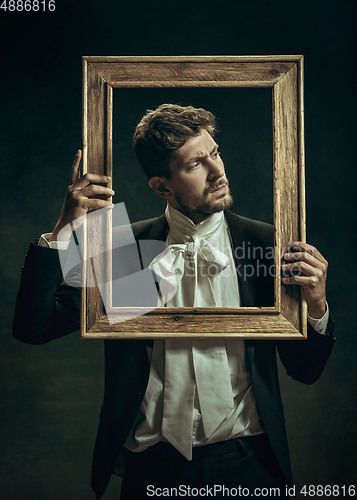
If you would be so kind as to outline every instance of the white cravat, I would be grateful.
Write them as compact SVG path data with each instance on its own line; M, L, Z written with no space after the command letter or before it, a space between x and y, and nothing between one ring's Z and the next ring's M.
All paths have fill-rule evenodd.
M209 241L192 236L192 241L182 244L175 243L170 245L150 263L150 268L155 274L157 279L160 283L161 300L160 305L172 306L173 307L180 305L188 305L200 307L213 307L217 306L217 302L215 290L213 284L215 275L221 272L229 266L230 260L225 254L213 246ZM181 282L184 277L186 282L184 290ZM175 297L180 290L181 297ZM182 293L186 294L183 299Z
M225 341L218 339L193 340L189 339L166 339L164 349L165 357L164 395L162 426L162 435L188 459L192 458L192 437L194 400L197 395L202 420L204 436L208 439L226 418L234 406ZM168 239L169 247L149 265L161 281L166 279L164 289L168 292L170 287L174 285L172 275L176 281L177 293L165 305L174 307L185 306L207 307L239 305L238 286L234 268L229 268L232 259L229 239L221 237L228 234L223 212L215 213L197 225L169 205L165 212L170 228ZM222 290L223 286L230 297L230 303L222 303ZM228 427L228 438L233 426ZM223 277L222 272L227 269L228 273ZM214 245L221 245L221 250Z
M257 410L246 361L244 340L214 338L210 339L170 339L154 341L152 350L148 347L151 364L149 380L141 409L125 444L129 450L140 452L160 441L168 440L190 461L193 447L221 441L244 435L258 434L264 431ZM223 212L214 214L197 225L169 205L165 213L169 226L167 245L183 245L188 249L196 237L199 242L203 240L211 245L210 254L221 252L229 261L228 267L214 265L210 269L209 277L206 272L211 263L206 260L200 249L207 248L207 243L197 243L198 252L190 256L186 251L183 268L179 255L177 262L177 293L167 301L167 306L191 307L195 304L210 305L213 290L215 304L220 307L240 307L240 300L237 276L229 232ZM157 274L170 268L167 258ZM173 253L173 259L177 258L177 249L165 250L166 255ZM198 273L192 273L192 269L199 269ZM193 289L196 282L197 290Z

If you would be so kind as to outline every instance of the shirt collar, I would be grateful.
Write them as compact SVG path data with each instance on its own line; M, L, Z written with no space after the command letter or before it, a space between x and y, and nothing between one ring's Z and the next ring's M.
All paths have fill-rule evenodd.
M214 213L196 225L191 219L174 208L168 203L165 211L165 215L170 229L170 243L178 243L196 239L199 238L207 238L215 233L222 225L224 221L224 215L223 211Z

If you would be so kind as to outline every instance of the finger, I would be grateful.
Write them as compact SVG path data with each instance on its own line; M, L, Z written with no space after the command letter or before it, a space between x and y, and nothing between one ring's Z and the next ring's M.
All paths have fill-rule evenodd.
M108 201L107 201L100 199L89 199L91 198L87 199L86 207L88 210L88 212L91 212L95 210L108 208L106 209L112 209L114 206L114 204Z
M80 150L78 150L73 163L72 165L71 176L71 184L73 184L79 179L80 175L80 164L82 156L82 151Z
M295 274L296 275L312 276L316 276L317 272L316 268L305 262L301 261L300 262L282 265L282 269L286 272L290 272ZM322 270L318 270L319 273L322 273Z
M104 200L100 198L87 198L81 197L78 201L77 205L79 209L83 212L83 210L88 211L96 210L102 208L113 208L114 204L108 200Z
M313 267L321 269L325 271L327 267L327 261L325 261L325 259L322 261L317 258L309 252L305 251L303 252L291 252L284 254L284 260L294 262L300 262L304 261L311 265Z
M298 242L294 242L294 246L297 247L301 248L303 251L307 252L313 256L318 260L322 262L326 262L326 260L320 252L313 246L307 243L300 242L296 241Z
M90 185L81 189L75 190L73 191L73 195L75 198L84 197L88 198L98 196L103 196L110 197L114 195L115 193L113 190L104 186L99 185L95 184L90 184Z
M87 173L81 177L74 182L72 186L71 185L72 190L76 190L81 189L91 184L107 184L111 179L110 177L103 175L95 174L91 173Z
M292 276L290 277L284 277L282 280L283 283L287 285L299 285L303 287L304 288L312 288L317 286L319 281L317 277L315 276Z

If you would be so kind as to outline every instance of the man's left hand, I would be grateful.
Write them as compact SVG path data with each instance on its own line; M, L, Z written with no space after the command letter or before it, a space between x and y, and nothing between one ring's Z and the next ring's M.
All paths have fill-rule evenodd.
M326 260L316 248L306 243L298 242L294 242L293 247L298 251L285 253L283 257L286 263L281 266L284 271L300 271L300 275L282 278L283 283L289 285L299 285L302 287L304 296L307 302L309 315L313 318L319 319L325 314L326 308L326 280L328 264Z

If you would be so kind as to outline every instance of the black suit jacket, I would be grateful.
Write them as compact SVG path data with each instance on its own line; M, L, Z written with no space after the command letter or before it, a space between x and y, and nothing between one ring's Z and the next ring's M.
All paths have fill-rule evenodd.
M285 341L263 340L246 340L246 357L258 409L273 449L287 482L292 482L283 410L280 394L276 360L277 350L288 375L305 383L312 383L319 377L330 354L334 340L332 336L333 326L331 318L328 327L329 335L320 335L308 326L308 340L289 340ZM117 457L131 429L142 402L148 381L150 366L146 345L153 340L105 340L105 390L93 460L92 485L98 499L103 494L109 481ZM78 289L61 284L62 275L57 251L31 244L23 269L13 325L14 336L21 341L34 344L41 344L79 329L80 294ZM273 246L273 229L270 225L241 217L227 211L226 216L232 239L233 253L238 248L266 248ZM254 274L244 279L243 266L255 263L250 251L236 259L242 306L273 306L273 279L268 276ZM136 240L154 239L165 241L169 229L164 215L158 218L132 224ZM269 266L274 263L263 255L262 264Z

